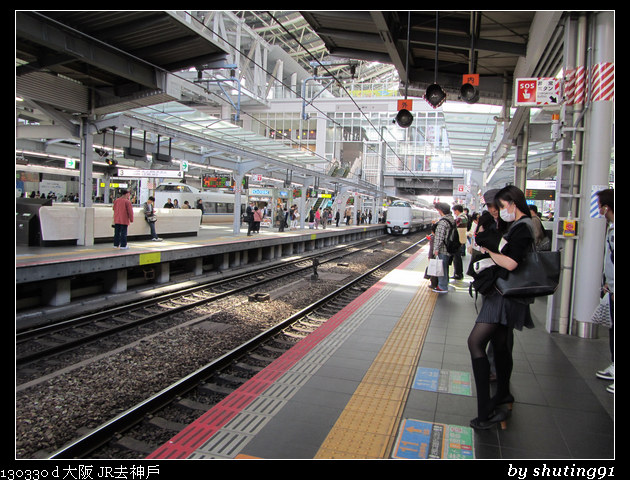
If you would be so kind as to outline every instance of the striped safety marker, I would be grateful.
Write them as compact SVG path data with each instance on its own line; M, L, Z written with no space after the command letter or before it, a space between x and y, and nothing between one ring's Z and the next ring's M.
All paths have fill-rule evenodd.
M608 62L602 62L593 66L592 71L592 101L614 101L614 63Z

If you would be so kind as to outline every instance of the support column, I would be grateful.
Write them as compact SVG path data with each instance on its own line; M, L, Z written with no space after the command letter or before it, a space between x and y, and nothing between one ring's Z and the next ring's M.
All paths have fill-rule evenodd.
M610 176L614 90L614 69L608 77L592 75L591 102L585 116L584 166L583 170L580 214L578 228L577 274L574 301L573 317L578 335L589 338L595 337L597 333L594 325L590 322L591 316L599 302L605 244L606 219L602 218L592 218L591 200L596 191L608 188ZM610 12L597 12L592 15L591 37L593 46L591 73L614 67L614 14ZM613 96L605 95L608 88L612 88Z
M52 280L44 284L42 288L42 303L51 306L57 306L69 304L71 300L71 280L68 278L61 278L63 279Z
M155 275L155 283L162 284L170 282L170 263L166 262L154 265Z
M517 142L515 166L515 175L514 182L515 186L525 192L526 188L527 172L528 145L529 141L529 116L528 114L525 122L524 122L521 133L517 136Z
M241 194L243 193L242 182L245 174L240 174L237 172L233 172L233 179L235 183L235 191L234 198L235 202L234 207L233 231L234 235L240 233L241 219Z
M94 150L93 149L93 135L89 126L87 119L83 119L81 125L81 137L80 154L81 160L79 166L79 205L82 207L92 207L92 181L93 159Z
M105 273L104 280L104 290L109 293L121 293L127 291L127 269L119 269L117 270L112 270Z

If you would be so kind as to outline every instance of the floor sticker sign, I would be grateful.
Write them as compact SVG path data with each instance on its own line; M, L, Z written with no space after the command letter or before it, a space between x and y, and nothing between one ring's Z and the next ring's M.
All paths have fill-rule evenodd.
M466 372L451 371L421 367L417 371L412 388L419 390L431 391L441 393L447 393L460 395L471 396L471 382L470 373Z
M474 459L473 433L471 428L454 425L441 424L411 419L404 419L401 425L395 448L392 457L398 459Z

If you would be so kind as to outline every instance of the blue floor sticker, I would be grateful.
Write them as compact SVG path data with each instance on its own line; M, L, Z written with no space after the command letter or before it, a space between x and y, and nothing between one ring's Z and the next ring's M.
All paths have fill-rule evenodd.
M472 396L471 387L471 382L470 373L466 372L451 371L429 368L419 367L414 380L413 389L469 396Z
M454 425L448 425L410 419L404 419L401 425L396 445L392 458L401 459L474 459L473 433L471 428Z

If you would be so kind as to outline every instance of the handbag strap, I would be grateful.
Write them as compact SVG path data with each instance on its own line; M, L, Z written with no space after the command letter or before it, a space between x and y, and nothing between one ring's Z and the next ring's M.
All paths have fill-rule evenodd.
M531 237L531 244L532 252L538 255L538 252L536 248L535 241L535 237L534 226L532 221L531 218L527 217L522 217L521 220L528 227L530 231Z

